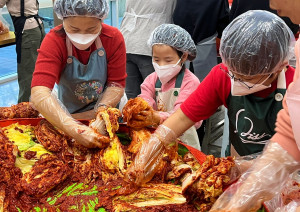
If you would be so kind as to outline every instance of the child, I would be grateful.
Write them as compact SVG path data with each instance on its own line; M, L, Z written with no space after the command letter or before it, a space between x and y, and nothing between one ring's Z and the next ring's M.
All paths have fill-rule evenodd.
M155 161L161 159L161 155L156 152L154 148L164 146L161 151L174 143L174 139L196 122L210 117L220 105L224 105L228 108L229 126L230 135L229 140L239 155L246 155L261 152L265 145L274 133L276 117L279 110L282 109L282 102L286 89L293 79L294 69L288 65L288 61L294 41L292 33L283 21L277 16L269 12L256 10L257 11L249 11L239 16L229 24L223 33L221 40L220 52L223 63L215 66L193 94L182 104L178 110L163 123L142 147L138 155L135 159L134 165L131 169L134 173L135 178L132 180L139 184L151 179L155 171Z
M173 113L174 113L193 91L197 88L200 83L198 78L193 73L186 69L184 64L187 59L191 61L196 57L196 47L191 37L185 29L173 24L163 24L156 28L152 33L148 41L148 45L152 48L152 52L153 64L155 71L147 77L141 86L141 93L139 96L146 100L157 111L154 115L158 123L162 123L166 119ZM200 127L202 121L198 121L195 125L191 127L180 137L183 142L200 150L200 145L196 129ZM145 111L142 119L149 115Z

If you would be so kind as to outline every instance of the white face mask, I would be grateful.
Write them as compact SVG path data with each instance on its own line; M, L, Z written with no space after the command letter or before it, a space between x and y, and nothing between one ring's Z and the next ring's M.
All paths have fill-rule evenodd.
M271 75L271 73L269 76L260 83L259 84L255 84L246 82L246 84L251 88L249 88L241 82L237 80L234 80L234 78L231 78L231 94L234 96L245 96L271 87L271 83L269 86L263 85L264 82L268 80Z
M100 32L99 30L99 33L95 34L89 34L71 33L67 33L66 31L66 34L70 40L73 45L78 49L81 50L85 50L90 47L97 37L99 36Z
M179 65L179 62L182 60L180 59L176 64L172 64L161 66L160 66L155 62L153 62L153 64L155 71L157 74L162 84L166 84L168 82L177 75L180 71L182 67L182 66Z

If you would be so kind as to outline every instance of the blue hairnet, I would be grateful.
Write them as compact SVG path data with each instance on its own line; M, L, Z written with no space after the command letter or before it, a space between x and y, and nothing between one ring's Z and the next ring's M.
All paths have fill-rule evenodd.
M225 29L221 39L220 50L220 54L223 62L232 72L247 76L262 74L270 74L278 71L283 62L289 60L293 54L293 49L295 42L294 35L285 23L279 16L267 11L257 10L253 10L242 14L234 19Z
M171 24L162 24L154 29L148 41L148 45L151 47L156 44L164 44L172 47L184 53L188 53L188 58L189 60L193 60L196 56L196 47L189 33L184 29L177 25Z
M75 16L79 16L94 17L102 20L105 19L109 11L109 6L107 0L56 0L54 4L53 9L57 15L59 19L62 19L66 17Z

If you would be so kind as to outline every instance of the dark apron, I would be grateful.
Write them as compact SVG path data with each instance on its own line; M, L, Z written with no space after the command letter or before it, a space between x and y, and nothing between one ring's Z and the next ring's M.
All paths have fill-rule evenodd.
M60 80L58 86L58 96L67 109L71 113L78 113L86 111L93 109L97 101L99 96L103 91L107 78L107 68L106 53L98 36L95 42L97 49L91 53L89 60L87 65L82 64L79 60L72 55L72 45L67 36L66 38L66 42L68 54L67 64L61 75Z
M22 35L26 19L33 18L37 21L38 24L42 34L43 34L43 30L41 25L39 21L39 19L43 19L37 14L35 15L25 16L24 12L25 10L24 4L24 0L21 0L21 9L20 7L21 16L19 17L13 16L11 15L12 20L14 25L15 30L16 44L17 62L20 63L21 63L21 53L22 39ZM38 0L37 3L38 5Z
M252 95L242 96L233 96L230 94L228 98L228 106L229 128L229 140L239 155L244 156L262 151L265 145L275 133L275 125L277 114L282 108L282 101L286 91L285 74L283 70L278 77L277 89L267 97L263 98ZM230 154L227 147L226 156Z

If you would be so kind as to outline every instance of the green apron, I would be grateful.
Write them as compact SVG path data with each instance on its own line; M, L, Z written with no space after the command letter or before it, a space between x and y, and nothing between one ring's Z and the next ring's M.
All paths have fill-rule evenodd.
M275 125L277 114L282 108L282 103L283 97L286 91L285 72L283 71L278 75L277 89L265 98L257 97L252 94L245 96L233 96L230 94L227 101L228 105L229 129L229 140L239 155L244 156L262 151L265 145L274 134L275 132ZM230 155L227 147L226 156Z

